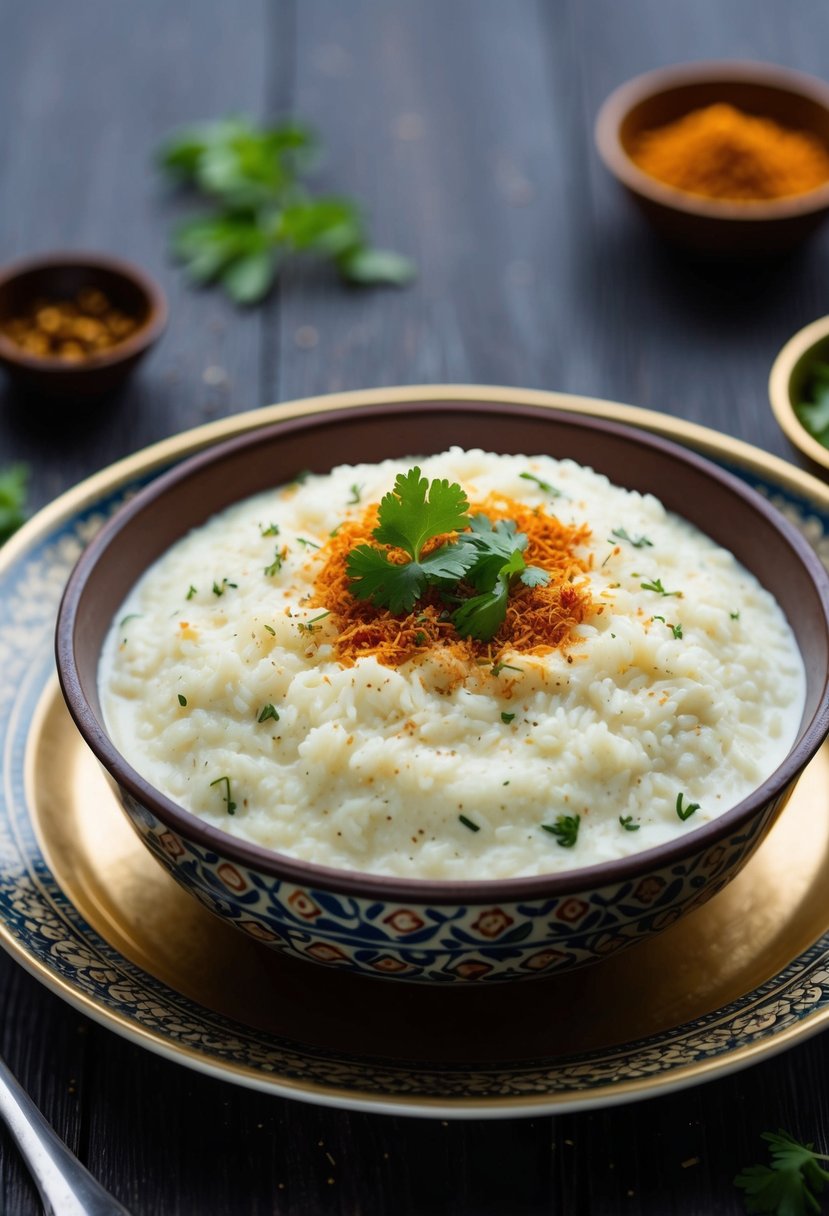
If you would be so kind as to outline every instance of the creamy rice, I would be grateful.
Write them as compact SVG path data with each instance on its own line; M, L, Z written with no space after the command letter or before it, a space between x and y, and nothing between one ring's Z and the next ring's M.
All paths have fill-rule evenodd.
M532 875L603 862L681 837L736 804L780 765L796 735L806 694L803 664L790 628L775 601L734 558L650 496L629 492L571 461L453 450L438 456L340 468L238 503L180 541L146 573L116 616L102 663L101 692L108 729L122 753L151 783L214 827L277 851L323 865L411 877L466 879ZM576 627L574 645L544 655L506 654L507 668L471 664L459 677L457 662L435 650L393 669L368 656L348 666L335 658L336 629L330 618L307 602L331 532L390 490L396 476L418 463L425 476L459 482L474 503L495 492L592 530L581 554L593 564L585 579L601 611ZM579 817L576 845L565 847L543 825L554 825L558 816ZM559 498L520 474L529 473L560 490ZM679 806L699 805L685 822L676 814Z

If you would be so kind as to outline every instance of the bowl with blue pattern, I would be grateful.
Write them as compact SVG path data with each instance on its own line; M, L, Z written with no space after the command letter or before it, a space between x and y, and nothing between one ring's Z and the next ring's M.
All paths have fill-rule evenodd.
M531 977L596 962L666 928L710 898L735 876L767 834L806 765L829 732L829 577L806 541L770 504L738 478L689 450L618 423L511 402L438 401L313 410L221 442L158 475L124 505L89 544L70 577L61 605L56 638L58 672L64 697L82 736L104 768L136 833L162 866L204 906L258 942L316 964L381 977L436 983L490 982ZM803 657L807 678L806 703L797 737L779 768L739 804L675 840L614 860L544 875L455 881L399 877L324 866L272 851L212 826L152 786L120 753L105 725L97 686L103 646L112 619L139 576L178 539L233 502L292 480L298 468L324 473L337 464L437 453L472 436L476 447L503 453L548 453L590 466L630 489L651 493L729 550L772 592L788 618ZM549 794L539 790L539 812L549 811Z

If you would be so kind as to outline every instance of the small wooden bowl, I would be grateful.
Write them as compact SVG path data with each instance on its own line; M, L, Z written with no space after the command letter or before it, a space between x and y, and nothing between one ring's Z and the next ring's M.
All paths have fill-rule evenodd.
M107 349L76 362L69 362L54 356L36 356L27 351L0 329L0 363L18 386L51 397L93 398L103 395L119 385L158 339L166 326L167 304L161 288L136 265L105 255L86 253L53 253L19 261L0 270L0 326L11 318L24 314L36 299L60 300L73 297L86 288L99 288L113 305L137 321L137 328L125 338Z
M813 231L829 213L829 182L805 193L764 201L720 200L679 190L644 172L632 159L631 151L641 132L668 124L690 112L715 103L727 103L753 115L770 118L784 126L818 135L829 148L829 85L815 78L775 65L742 61L720 61L689 64L657 70L626 82L609 96L598 113L595 129L596 148L608 169L623 185L655 228L672 242L706 254L739 257L754 257L787 251Z
M772 367L769 380L769 398L777 421L791 443L811 460L825 469L829 469L829 450L805 429L795 412L795 404L802 399L812 362L816 359L829 362L829 316L824 316L794 334L779 353Z

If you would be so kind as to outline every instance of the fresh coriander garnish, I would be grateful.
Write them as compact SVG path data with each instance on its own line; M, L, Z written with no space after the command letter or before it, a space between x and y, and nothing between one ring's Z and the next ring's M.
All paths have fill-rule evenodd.
M528 542L511 520L492 521L484 514L469 516L467 495L458 484L438 479L429 482L416 467L396 477L393 489L382 498L378 512L378 524L371 535L387 549L362 543L349 553L346 568L352 594L398 615L411 612L420 597L432 586L441 589L444 599L460 605L440 619L450 619L461 636L486 641L493 637L505 618L509 592L517 579L531 587L548 582L548 572L525 564L522 553ZM426 543L450 532L459 536L424 554ZM403 563L389 560L389 548L402 549L409 560ZM479 593L471 596L462 593L467 587Z
M272 703L267 703L258 715L257 722L262 723L270 719L277 721L279 720L279 715Z
M535 475L530 472L521 472L519 475L520 478L533 482L543 491L554 497L558 497L562 496L562 492L556 487Z
M611 530L611 536L631 544L634 548L653 547L653 543L647 536L643 535L636 537L630 535L624 527ZM613 544L613 541L608 542Z
M318 549L322 546L312 541L302 537L297 537L296 539L299 544L304 547L309 547L314 549Z
M412 261L393 252L369 247L360 207L348 198L337 196L311 196L301 180L316 143L310 131L293 121L260 127L245 117L231 117L183 129L169 138L159 151L159 165L174 179L197 190L214 204L213 210L183 223L173 233L172 248L192 282L204 284L218 280L237 304L252 304L266 297L287 255L312 253L332 260L343 280L361 284L405 284L415 275Z
M628 815L626 816L619 816L619 822L623 829L631 832L639 830L641 825L633 822L633 815Z
M212 593L218 597L223 595L226 589L231 588L237 588L238 584L230 581L226 578L223 578L220 584L214 580L212 587Z
M560 847L571 848L576 844L580 823L580 815L559 815L553 824L541 824L542 829L555 836Z
M813 360L809 366L805 384L805 391L801 400L794 404L794 410L799 420L808 433L825 446L829 446L829 365L820 360Z
M659 577L655 579L640 583L642 589L653 591L664 597L682 597L682 591L667 591L664 587Z
M278 525L274 523L270 523L267 527L260 529L260 533L263 538L279 535L280 530Z
M700 808L700 804L694 803L686 799L681 791L677 796L676 803L676 813L680 820L685 821Z
M472 821L461 813L458 817L461 823L470 830L477 833L480 829L480 826Z
M187 706L187 697L180 693L176 695L180 706L185 707Z
M740 617L740 611L738 611L729 613L730 619L734 620L738 620Z
M185 599L189 601L197 593L197 589L192 583L189 587L185 597Z
M819 1162L829 1162L829 1155L815 1152L813 1144L802 1144L785 1131L779 1129L776 1133L766 1132L760 1137L768 1143L771 1159L771 1165L754 1165L742 1170L734 1179L734 1185L744 1191L747 1211L751 1213L766 1213L772 1216L805 1216L809 1212L819 1216L821 1205L817 1197L823 1190L829 1174Z
M276 632L274 628L268 624L264 625L265 630L273 636L275 636Z
M361 492L363 488L362 484L355 483L350 486L351 497L347 501L347 505L355 505L360 503L361 499Z
M0 544L4 543L25 522L25 507L29 474L29 468L23 464L14 464L0 471Z
M512 722L517 715L514 713L510 713L502 711L500 715L502 722L508 724Z
M232 800L231 793L231 785L229 776L224 775L209 783L211 788L220 785L224 782L225 790L223 795L223 799L226 805L226 812L231 815L235 813L237 806L236 802Z
M268 566L264 568L264 572L267 577L273 577L282 567L286 551L284 548L281 552L278 547L274 554L274 559Z
M418 631L415 635L414 644L419 647L424 645L427 640L427 636L423 631Z

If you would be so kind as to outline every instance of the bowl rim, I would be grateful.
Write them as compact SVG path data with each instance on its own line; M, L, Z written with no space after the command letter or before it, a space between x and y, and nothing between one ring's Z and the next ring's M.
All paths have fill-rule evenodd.
M760 223L766 221L791 219L817 213L829 206L829 180L809 191L776 199L751 201L714 199L672 187L640 169L624 149L619 134L623 120L635 106L658 94L695 84L746 83L799 95L822 107L829 114L829 83L799 70L764 61L724 59L699 61L661 67L641 74L622 83L608 95L598 111L594 126L594 141L598 152L607 169L631 191L665 207L701 219Z
M410 412L406 401L355 406L346 411L329 410L277 420L210 444L154 478L126 501L93 537L74 566L60 601L55 636L55 650L59 683L71 715L84 739L111 778L173 831L203 847L266 875L303 886L356 896L420 904L485 904L572 895L623 883L685 860L744 826L767 804L783 794L816 752L829 730L829 673L827 669L815 711L780 766L742 801L707 823L689 830L688 835L611 861L533 876L466 880L401 877L321 865L269 849L212 826L159 791L124 759L84 694L74 654L74 635L82 592L95 565L144 507L201 469L278 435ZM715 479L761 514L795 553L816 588L823 610L824 627L829 634L829 574L805 538L768 502L744 482L712 461L669 440L620 422L558 410L553 417L543 406L511 402L453 400L424 402L423 411L540 417L554 427L558 421L621 437L675 458Z
M64 376L81 376L95 370L116 366L143 352L160 337L167 325L169 311L165 294L156 280L135 263L110 254L80 250L41 253L17 259L0 267L0 290L13 281L31 272L72 268L95 271L102 270L123 278L141 291L148 301L148 316L138 329L106 351L90 355L75 363L65 361L55 356L39 356L28 353L0 330L0 358L9 363L34 371Z
M808 353L829 338L829 314L812 322L795 333L780 350L771 367L768 383L768 391L771 407L777 421L791 443L814 462L829 470L829 450L807 431L797 416L792 403L790 392L791 377L795 367Z

